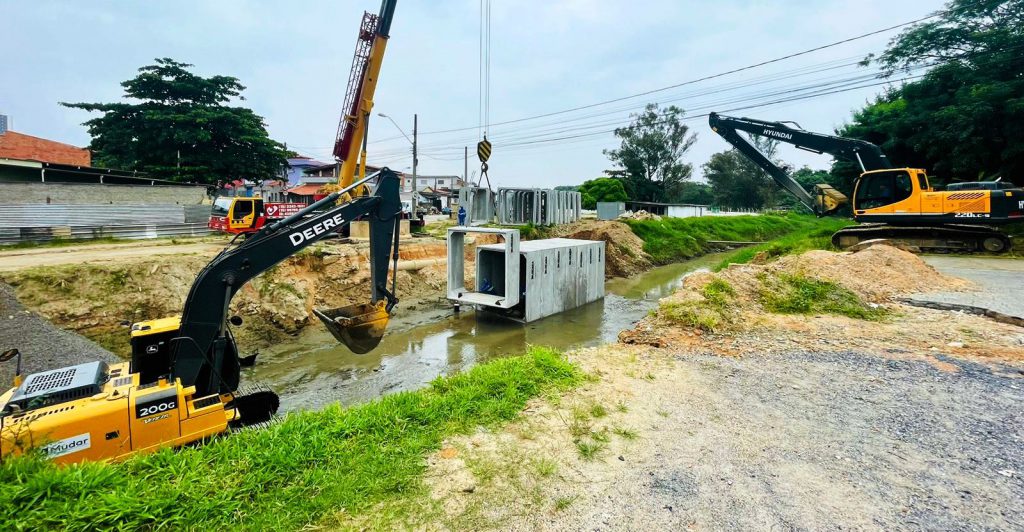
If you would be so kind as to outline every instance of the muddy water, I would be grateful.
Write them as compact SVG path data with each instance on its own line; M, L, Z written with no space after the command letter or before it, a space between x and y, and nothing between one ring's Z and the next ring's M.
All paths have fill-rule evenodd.
M605 298L582 307L524 325L469 311L455 316L450 309L408 310L394 322L379 347L367 355L355 355L337 344L327 332L317 327L318 332L305 335L295 344L279 346L261 356L257 365L247 376L270 386L282 396L282 411L317 409L334 402L349 404L364 402L386 393L420 388L438 376L459 371L492 358L522 353L528 345L544 345L562 349L597 345L616 341L619 332L632 326L654 308L659 298L669 295L686 275L718 264L727 254L719 253L684 262L657 268L633 278L607 281Z

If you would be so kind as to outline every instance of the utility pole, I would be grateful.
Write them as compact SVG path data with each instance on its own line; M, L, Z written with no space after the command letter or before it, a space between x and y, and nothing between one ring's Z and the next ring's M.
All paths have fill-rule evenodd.
M468 146L464 146L464 170L463 179L464 185L468 183Z
M412 163L413 181L413 190L416 191L418 186L417 175L418 158L417 143L418 118L418 114L414 114L413 141L413 159Z

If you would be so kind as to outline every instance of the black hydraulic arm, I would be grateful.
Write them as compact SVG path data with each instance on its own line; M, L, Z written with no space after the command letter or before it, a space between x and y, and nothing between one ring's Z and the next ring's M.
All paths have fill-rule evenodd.
M400 183L398 175L385 167L379 172L355 183L351 187L331 194L294 215L269 225L239 244L226 249L209 263L197 276L185 301L179 333L186 341L178 341L172 348L172 377L180 378L184 386L196 385L198 394L233 391L239 381L239 364L238 355L227 332L228 305L235 294L248 281L360 216L367 216L370 222L371 242L370 259L373 303L386 298L390 306L396 301L393 293L387 289L387 277L397 219L402 209L399 195ZM358 197L340 205L334 203L350 190L370 181L378 176L377 186L371 195Z
M891 164L879 147L869 142L815 133L788 126L782 123L764 121L747 118L739 118L711 113L709 117L709 123L712 129L738 150L767 172L776 182L814 212L820 214L817 204L812 196L782 168L778 166L738 133L742 131L749 134L767 137L816 153L827 153L835 157L857 162L864 171L893 168Z

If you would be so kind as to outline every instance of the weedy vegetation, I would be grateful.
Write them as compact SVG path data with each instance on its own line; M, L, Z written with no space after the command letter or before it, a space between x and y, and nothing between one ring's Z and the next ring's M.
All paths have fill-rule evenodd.
M782 273L770 276L763 274L760 278L762 286L759 296L762 304L767 311L784 314L814 314L823 313L843 315L848 317L867 320L880 320L886 317L888 313L883 307L873 307L864 302L860 297L848 289L834 282L820 280L798 275Z

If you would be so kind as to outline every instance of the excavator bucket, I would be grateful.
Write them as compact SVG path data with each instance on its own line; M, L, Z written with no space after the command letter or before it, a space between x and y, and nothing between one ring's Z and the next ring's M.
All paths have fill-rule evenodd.
M381 341L390 317L384 300L377 303L368 303L351 305L334 309L314 310L315 315L321 320L336 339L357 354L365 354L375 348Z

